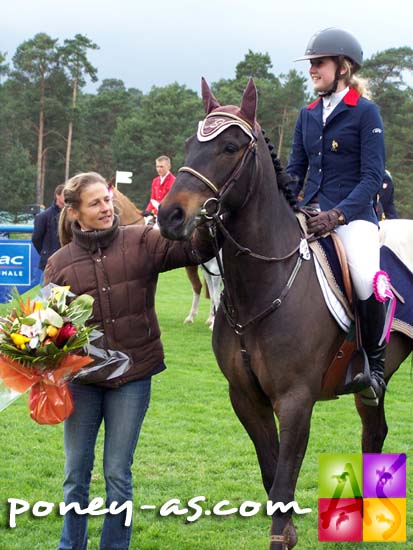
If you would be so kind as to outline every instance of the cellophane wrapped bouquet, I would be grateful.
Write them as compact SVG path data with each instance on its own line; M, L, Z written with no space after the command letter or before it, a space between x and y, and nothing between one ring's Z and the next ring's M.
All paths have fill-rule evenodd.
M93 360L81 350L87 349L93 327L86 326L86 321L91 317L93 308L93 298L86 294L75 297L69 288L50 284L43 288L36 298L23 300L15 288L12 292L11 311L7 316L0 318L0 378L5 386L15 395L23 393L30 388L29 405L31 417L40 424L55 424L67 418L73 412L73 402L67 382Z

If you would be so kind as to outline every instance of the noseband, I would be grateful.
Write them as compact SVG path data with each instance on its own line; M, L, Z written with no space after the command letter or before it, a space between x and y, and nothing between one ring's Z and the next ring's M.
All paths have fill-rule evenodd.
M201 213L205 218L210 220L213 219L213 215L209 214L207 206L213 202L216 204L216 210L213 214L218 214L222 202L227 193L231 190L233 186L239 178L244 168L251 153L255 154L257 141L253 137L245 149L241 158L221 188L218 188L218 186L208 178L201 173L189 166L184 166L179 169L178 172L186 172L191 174L203 183L214 193L215 197L211 199L207 199L201 209ZM242 206L244 206L248 199L251 193L251 187L248 191L246 198Z

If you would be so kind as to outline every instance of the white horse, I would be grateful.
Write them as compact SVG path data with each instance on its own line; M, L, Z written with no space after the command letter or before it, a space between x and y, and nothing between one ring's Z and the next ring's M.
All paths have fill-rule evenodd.
M209 315L206 322L212 331L213 328L215 317L219 304L222 287L222 279L216 258L213 258L201 266L204 278L207 285L210 299L210 310ZM183 323L193 323L198 313L200 297L200 293L196 293L193 289L193 298L190 311Z
M379 233L381 245L385 245L393 251L395 255L399 257L409 269L409 270L413 272L413 220L407 219L388 219L380 222L380 229Z

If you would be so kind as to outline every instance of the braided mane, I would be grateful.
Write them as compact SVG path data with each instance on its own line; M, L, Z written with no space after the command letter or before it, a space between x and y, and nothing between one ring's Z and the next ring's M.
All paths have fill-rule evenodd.
M289 186L294 183L293 177L288 174L285 169L281 164L280 160L277 156L274 150L275 148L268 137L266 137L264 130L261 130L270 153L273 164L277 178L278 187L283 193L288 203L295 212L299 212L299 209L296 198Z

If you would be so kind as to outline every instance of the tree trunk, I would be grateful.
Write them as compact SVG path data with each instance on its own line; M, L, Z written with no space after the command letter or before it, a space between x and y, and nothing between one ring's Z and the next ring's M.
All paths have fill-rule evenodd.
M78 79L76 78L73 83L72 106L72 112L68 127L67 142L66 154L65 165L65 181L69 180L70 168L71 146L72 142L73 128L73 122L74 112L76 105L77 97Z
M280 160L281 157L283 144L284 134L284 128L286 123L287 117L287 109L288 108L284 107L282 116L282 120L280 129L279 134L279 140L277 152L277 156Z
M44 78L42 78L40 86L40 100L39 123L38 134L37 157L37 169L36 192L36 200L37 204L43 204L44 198L44 190L42 187L42 171L43 151L44 117L44 106L45 84Z
M43 204L45 207L44 202L45 181L46 174L47 156L48 148L45 148L43 152L42 159L41 180L41 187L40 185L41 191L41 195L43 198L42 202L39 204Z

